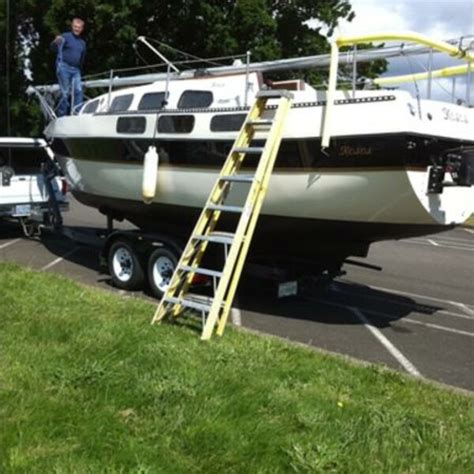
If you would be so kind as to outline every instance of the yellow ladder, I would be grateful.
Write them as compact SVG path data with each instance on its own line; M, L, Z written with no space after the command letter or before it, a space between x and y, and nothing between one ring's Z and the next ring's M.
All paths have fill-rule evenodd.
M259 92L236 139L192 233L173 275L168 288L160 302L151 324L161 321L166 316L176 317L186 308L200 312L202 316L203 324L201 339L206 340L210 339L216 326L218 335L222 336L228 316L268 186L281 141L286 118L291 106L293 94L282 90ZM199 267L209 244L224 246L225 258L224 268L220 270ZM214 297L209 297L188 293L195 274L212 277L213 281ZM249 186L243 206L229 205L225 203L233 186L238 184ZM237 214L239 217L235 232L222 232L216 228L222 214ZM248 154L260 156L254 175L238 173ZM262 146L251 146L256 132L267 135ZM272 99L278 99L278 105L272 109L266 103Z

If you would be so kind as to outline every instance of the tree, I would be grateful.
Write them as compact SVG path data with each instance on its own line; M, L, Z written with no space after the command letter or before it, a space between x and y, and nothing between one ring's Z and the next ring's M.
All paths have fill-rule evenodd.
M208 57L236 55L251 51L253 61L323 53L329 50L327 39L318 28L312 30L306 22L313 18L321 21L333 30L341 19L351 19L353 15L349 0L124 0L118 1L74 0L54 0L47 2L36 0L15 0L11 5L11 26L10 42L13 46L10 61L12 73L12 123L16 134L39 134L42 126L38 107L27 99L24 92L31 81L37 84L55 82L54 59L47 47L56 34L67 30L72 15L79 14L86 19L85 37L88 47L86 62L86 74L97 74L111 69L126 68L142 64L132 47L138 35L144 35L200 57ZM4 37L6 24L5 7L0 13L0 35ZM1 81L0 102L1 110L5 109L5 81ZM5 113L0 115L0 133L5 134ZM149 61L156 62L156 58L147 57ZM139 50L142 57L146 55L145 51ZM174 53L166 51L174 60Z

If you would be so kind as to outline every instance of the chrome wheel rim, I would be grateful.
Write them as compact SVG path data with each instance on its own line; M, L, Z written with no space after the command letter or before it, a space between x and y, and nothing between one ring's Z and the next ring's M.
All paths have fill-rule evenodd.
M161 292L165 292L170 284L171 280L175 267L173 261L169 258L165 256L161 256L156 259L153 265L153 269L152 273L154 282L156 286Z
M122 282L126 283L132 278L134 267L132 255L130 251L124 247L119 247L113 255L113 259L112 263L115 276Z

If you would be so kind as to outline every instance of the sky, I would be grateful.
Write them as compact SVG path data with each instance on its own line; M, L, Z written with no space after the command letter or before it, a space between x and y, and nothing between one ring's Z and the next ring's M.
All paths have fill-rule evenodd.
M410 30L440 39L445 39L474 34L474 0L349 0L356 15L352 22L343 22L340 26L339 30L341 34L356 34L370 31L375 32L394 30Z
M366 33L395 31L412 31L426 35L436 39L443 40L458 38L462 36L474 35L474 0L349 0L356 15L352 22L342 21L334 35L346 36ZM404 58L391 60L388 75L406 74L412 71L421 72L427 64L427 56L414 58L409 62ZM433 84L433 98L447 100L452 90L452 79L442 79ZM436 54L435 59L435 67L439 68L463 63L453 60L442 54ZM456 82L456 96L465 99L466 77L457 77ZM418 84L421 94L425 93L427 85L425 80ZM471 84L471 103L474 102L474 84ZM413 92L415 87L411 84L402 87ZM474 36L468 40L464 40L464 47L474 40ZM472 46L474 52L474 42Z

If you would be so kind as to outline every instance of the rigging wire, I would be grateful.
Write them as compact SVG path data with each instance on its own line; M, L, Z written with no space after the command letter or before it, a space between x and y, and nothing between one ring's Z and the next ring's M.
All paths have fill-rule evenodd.
M202 58L198 56L188 53L177 48L171 46L166 43L160 41L153 38L145 37L148 41L153 42L161 46L169 49L178 53L179 54L188 58L191 58L196 61L190 61L187 63L197 62L201 62L217 66L221 66L222 64L215 61L222 59L236 59L244 57L246 55L239 55L225 56L221 58L217 57L218 58ZM177 61L175 64L179 64ZM182 61L181 64L185 64Z
M149 64L144 57L139 53L137 45L137 42L135 41L132 46L133 49L137 57L148 67L150 66L150 62Z
M167 63L156 63L152 64L143 66L137 66L126 68L114 69L114 73L127 72L137 71L158 68L167 66ZM246 56L242 55L237 56L234 55L230 56L226 56L211 58L208 62L212 60L240 59ZM179 65L188 65L197 63L203 61L200 59L194 59L196 60L181 61L177 61L172 64ZM98 77L102 76L107 77L109 76L109 72L105 71L104 72L83 76L86 80L94 77ZM215 63L221 66L222 64Z
M186 57L195 59L199 59L203 59L199 57L187 52L180 50L179 49L160 41L150 37L146 37L144 38L159 45L165 47L182 55Z
M440 80L437 78L432 78L433 83L435 84L444 92L451 98L452 98L452 94L447 88L442 85ZM428 72L428 68L418 59L414 55L411 60L415 61L425 72ZM455 99L460 100L460 96ZM411 71L412 73L413 75L413 71Z
M410 69L410 71L413 77L413 81L415 88L416 97L417 101L419 118L421 119L422 118L421 105L421 98L420 91L418 85L418 83L415 77L415 73L414 69L413 64L408 56L404 54L403 48L403 44L400 49L401 55L406 58L408 64Z

